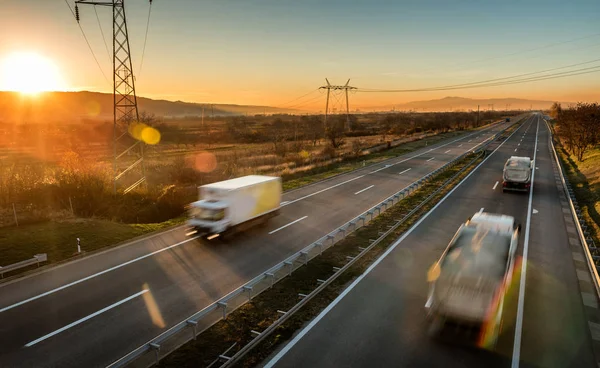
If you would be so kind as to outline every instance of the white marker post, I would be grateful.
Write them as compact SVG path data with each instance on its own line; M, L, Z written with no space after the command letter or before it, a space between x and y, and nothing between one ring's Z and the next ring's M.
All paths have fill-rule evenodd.
M77 249L78 253L81 253L80 240L80 238L77 238Z

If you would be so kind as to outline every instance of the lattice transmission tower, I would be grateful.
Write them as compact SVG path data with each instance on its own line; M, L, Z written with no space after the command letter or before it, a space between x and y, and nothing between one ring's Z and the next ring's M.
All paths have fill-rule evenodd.
M358 89L349 85L350 80L349 78L345 85L331 85L327 78L325 78L327 84L323 86L319 87L319 89L325 89L327 93L325 112L325 125L327 128L327 121L330 110L330 100L332 97L334 101L334 105L343 106L344 105L343 101L344 95L345 97L346 125L346 129L349 129L350 120L349 117L349 91ZM337 111L334 106L333 112Z
M146 181L144 161L144 143L141 137L139 117L135 87L135 81L132 64L125 9L125 0L99 1L77 0L75 4L75 15L78 23L80 19L78 5L88 5L112 7L113 19L112 27L113 31L113 100L114 104L113 111L113 152L114 156L113 167L113 192L117 193L117 188L123 188L123 193L129 192ZM152 0L148 1L152 4Z

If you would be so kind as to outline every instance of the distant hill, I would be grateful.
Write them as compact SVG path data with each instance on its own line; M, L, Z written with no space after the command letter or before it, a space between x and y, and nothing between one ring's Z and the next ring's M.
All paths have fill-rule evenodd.
M446 97L441 99L421 101L416 101L400 104L375 107L372 109L379 110L389 110L404 111L408 110L421 111L436 111L477 110L477 105L482 110L486 110L492 106L496 110L505 110L508 105L508 109L515 110L521 109L526 110L531 109L548 109L555 101L532 100L526 99L510 98L475 99L459 97ZM564 106L568 106L571 102L560 102Z
M104 93L81 91L83 92L49 92L34 96L26 96L13 92L0 92L0 122L24 122L35 123L46 122L50 123L67 122L78 122L88 120L113 120L113 95ZM139 112L143 111L163 117L201 116L204 107L204 116L227 116L251 114L293 113L295 111L264 106L255 106L224 104L210 104L190 103L179 101L154 100L142 97L137 97Z

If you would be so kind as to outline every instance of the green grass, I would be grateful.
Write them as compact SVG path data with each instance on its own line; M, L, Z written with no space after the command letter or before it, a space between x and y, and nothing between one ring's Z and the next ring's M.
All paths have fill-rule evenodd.
M79 219L57 222L53 221L16 227L0 228L0 265L7 265L28 259L39 253L46 253L48 257L48 263L56 263L75 256L77 251L77 237L81 239L82 251L89 252L120 243L132 238L165 228L182 222L182 217L161 223L151 224L123 224L105 220L93 219Z

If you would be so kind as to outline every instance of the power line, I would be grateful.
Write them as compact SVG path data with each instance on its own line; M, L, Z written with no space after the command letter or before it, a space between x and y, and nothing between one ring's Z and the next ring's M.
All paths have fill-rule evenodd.
M138 73L138 78L141 74L143 64L146 46L150 19L152 7L152 0L150 0L150 4L148 14L146 27L144 40L142 53L140 65Z
M97 11L96 6L93 6L94 10L97 20L100 30L103 40L107 54L107 55L109 59L109 63L113 61L111 61L111 56L108 48L106 40L101 24Z
M501 86L504 85L518 84L537 81L567 77L572 76L588 74L600 72L600 66L595 66L593 67L585 68L543 76L532 77L523 79L489 84L485 85L478 85L470 86L455 88L453 89L467 89L485 87Z
M301 99L307 96L312 94L313 93L318 91L319 89L317 88L301 96L287 102L283 104L281 104L276 107L281 108L282 108L291 103Z
M503 58L518 55L525 53L528 53L545 49L569 43L598 36L600 36L600 32L595 34L585 36L567 40L554 43L547 44L542 46L530 49L518 51L513 53L500 55L483 59L478 60L463 64L458 65L466 65Z
M286 107L286 109L298 108L309 104L321 98L323 96L319 95L303 102L299 103L298 104Z
M444 68L448 68L453 69L457 67L479 63L481 62L504 58L512 56L519 55L553 47L578 41L599 36L600 36L600 33L598 33L589 35L549 44L543 45L535 48L522 50L513 53L494 56L482 59L470 61L462 63L458 63L445 66ZM585 49L593 47L597 47L600 44L588 45L590 46L572 48L564 51L563 52ZM443 68L437 66L430 68L426 69L418 72L422 73L435 70L438 71ZM353 79L363 79L368 77L366 76L361 76L357 77L353 77ZM526 60L534 58L538 58L541 56L535 56L531 57L522 58ZM400 75L405 76L406 74Z
M94 59L104 78L106 82L110 84L110 83L99 62L87 38L83 29L79 23L78 22L78 26L81 32L90 51ZM74 17L76 19L76 15L74 11L70 5L67 0L63 0L68 7Z
M550 74L531 78L520 79L514 79L520 77L544 73L551 71L573 67L592 63L600 61L600 59L593 60L545 70L506 77L468 83L459 84L415 89L375 89L361 88L357 91L364 92L416 92L439 91L480 87L494 86L506 84L514 84L511 82L520 81L524 81L535 80L535 78L542 78L562 75L563 74L588 70L600 67L600 66L595 66L588 68L578 69L561 73Z

